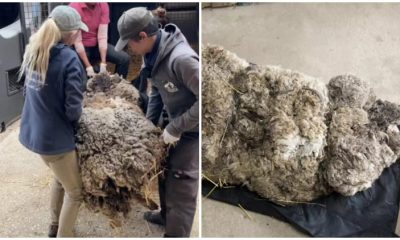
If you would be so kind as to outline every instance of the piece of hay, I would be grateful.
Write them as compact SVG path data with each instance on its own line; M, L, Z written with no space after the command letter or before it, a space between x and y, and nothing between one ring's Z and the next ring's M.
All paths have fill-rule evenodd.
M285 204L292 202L310 201L320 196L328 194L333 190L349 195L366 188L379 176L383 169L393 163L400 156L393 151L395 146L400 147L393 139L393 146L389 146L385 141L388 133L379 129L374 123L369 121L367 110L373 109L375 97L370 87L364 82L352 75L344 75L333 78L327 86L319 80L301 73L274 66L260 66L250 63L219 47L210 46L203 48L202 81L202 93L203 111L202 129L203 173L213 181L222 181L229 184L245 185L250 189L275 202ZM362 160L361 154L369 160ZM393 132L393 138L397 139Z
M112 219L118 219L130 211L131 200L135 198L146 204L150 208L157 208L156 204L149 196L149 191L152 177L159 173L161 160L165 158L166 148L160 136L162 131L153 125L150 121L146 119L142 111L138 106L139 95L136 89L129 83L116 75L99 74L87 82L88 89L85 95L83 112L79 124L79 130L77 136L77 147L84 191L85 203L90 209L101 212Z

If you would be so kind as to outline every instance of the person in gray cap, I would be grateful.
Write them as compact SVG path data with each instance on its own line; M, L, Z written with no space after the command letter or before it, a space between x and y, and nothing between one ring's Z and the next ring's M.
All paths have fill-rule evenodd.
M24 94L25 98L21 118L19 140L27 149L39 154L44 163L51 169L54 175L50 193L50 204L51 222L48 237L73 237L73 229L82 200L82 185L75 148L74 132L82 111L82 84L85 72L77 54L70 46L74 43L80 30L87 31L87 27L81 20L80 16L73 8L66 6L58 6L51 13L49 17L31 37L25 51L19 77L20 79L25 76Z
M134 53L142 55L144 59L144 64L148 74L148 78L152 85L146 117L155 124L158 122L164 104L169 117L169 122L162 133L165 144L170 144L169 153L164 165L165 171L159 178L159 191L161 211L153 212L147 212L144 217L148 221L156 224L165 225L165 237L190 237L196 207L199 178L198 164L199 160L199 58L189 45L179 28L173 24L166 24L163 30L158 28L157 20L147 8L140 7L127 10L118 20L118 29L120 38L116 45L116 50L120 52L127 44Z

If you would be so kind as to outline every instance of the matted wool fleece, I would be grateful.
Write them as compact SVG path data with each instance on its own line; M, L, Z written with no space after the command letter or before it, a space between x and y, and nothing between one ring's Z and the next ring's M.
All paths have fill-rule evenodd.
M150 208L156 208L154 201L150 198L151 188L151 181L156 181L156 176L160 170L160 163L166 154L165 147L161 137L161 130L153 125L150 121L146 119L142 111L138 106L139 95L136 89L129 83L116 75L99 74L88 81L87 90L85 94L83 112L79 124L79 129L77 135L77 147L84 191L84 199L86 204L90 209L101 212L112 219L118 219L127 214L131 208L132 199L138 199Z
M384 121L389 107L400 111L400 106L395 104L383 107L377 104L372 89L363 81L352 75L335 76L326 86L322 81L298 72L274 66L260 66L247 62L221 47L207 46L202 50L202 129L203 175L219 185L245 185L262 196L276 202L287 204L312 200L335 191L345 195L351 195L367 188L377 179L384 168L395 162L399 155L400 142L397 125L400 119L400 114L393 116L390 120Z

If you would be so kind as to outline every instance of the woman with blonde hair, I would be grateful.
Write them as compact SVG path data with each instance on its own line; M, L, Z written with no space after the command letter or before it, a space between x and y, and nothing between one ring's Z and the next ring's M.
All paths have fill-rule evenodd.
M32 35L26 48L20 72L20 78L25 75L25 84L24 89L25 100L21 120L19 140L28 149L39 154L45 163L54 173L54 177L51 188L51 222L48 235L52 237L72 237L74 226L82 199L82 185L75 148L74 132L82 111L82 84L85 72L75 51L70 47L75 41L81 29L87 32L87 26L83 24L79 15L73 8L66 6L58 6L52 12L36 33Z

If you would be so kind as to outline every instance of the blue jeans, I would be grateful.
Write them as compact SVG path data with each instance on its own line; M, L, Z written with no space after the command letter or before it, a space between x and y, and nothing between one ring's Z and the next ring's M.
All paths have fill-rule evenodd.
M126 79L128 72L130 59L129 55L125 52L119 52L115 51L114 46L108 43L106 57L106 61L115 64L116 66L115 72L123 76L124 79ZM100 60L100 54L98 46L93 46L95 47L85 47L85 51L89 61L92 65L98 61Z

